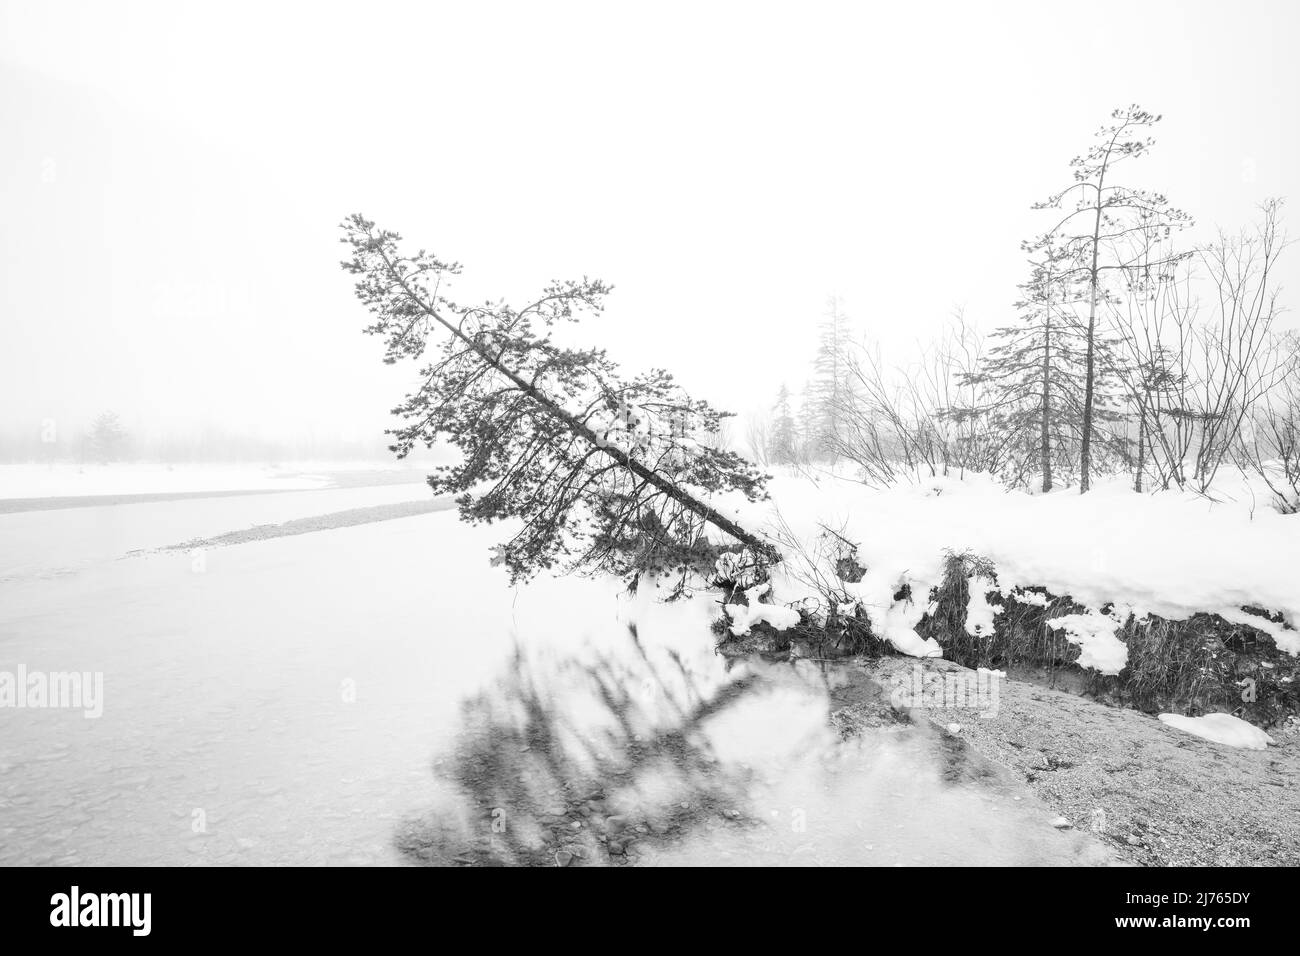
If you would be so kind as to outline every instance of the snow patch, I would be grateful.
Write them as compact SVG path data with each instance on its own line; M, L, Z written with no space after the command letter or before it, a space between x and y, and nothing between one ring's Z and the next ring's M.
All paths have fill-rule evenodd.
M969 597L965 627L968 634L975 636L989 637L994 633L994 615L1001 610L1001 604L991 604L987 599L987 593L998 591L997 586L989 579L981 575L973 575L968 580Z
M799 612L791 608L778 605L759 603L760 599L770 590L770 583L765 582L744 591L749 605L731 604L726 605L726 610L732 620L731 633L735 636L745 636L756 623L765 622L780 632L799 623Z
M922 579L910 577L906 574L890 580L872 569L865 574L860 582L845 587L860 594L860 603L872 624L873 630L900 652L913 657L942 657L942 648L935 639L923 639L915 629L923 617L932 609L932 605L913 600L912 595L929 593L931 585ZM937 565L935 569L936 579L939 572Z
M1159 720L1174 728L1216 743L1246 749L1263 750L1275 742L1265 731L1228 713L1214 713L1199 717L1192 717L1168 713L1158 714Z
M1083 667L1091 667L1103 674L1118 675L1127 663L1127 647L1114 635L1121 622L1114 617L1093 612L1071 614L1046 621L1048 627L1065 631L1066 640L1079 646L1081 650L1078 664Z
M1048 596L1044 593L1040 591L1033 591L1021 589L1016 589L1011 593L1011 598L1018 603L1027 606L1047 607L1050 602Z
M1300 632L1256 614L1249 613L1239 608L1229 608L1221 611L1220 615L1228 622L1250 626L1270 635L1280 649L1294 656L1300 653Z

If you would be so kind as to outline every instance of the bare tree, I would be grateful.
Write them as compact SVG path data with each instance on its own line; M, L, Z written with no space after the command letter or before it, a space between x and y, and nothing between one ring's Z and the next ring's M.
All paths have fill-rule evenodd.
M839 414L841 426L834 439L837 454L857 464L866 483L882 486L921 473L933 476L969 471L1000 472L1008 459L1009 437L995 427L983 384L975 374L982 360L982 341L959 311L936 343L921 347L917 360L900 368L887 368L877 349L862 345L846 354L847 384Z
M771 463L772 439L772 419L766 411L753 411L746 417L745 432L745 446L750 460L762 467L768 467Z
M1292 332L1283 342L1285 374L1274 394L1260 404L1249 427L1242 429L1242 463L1262 477L1272 496L1275 507L1285 514L1300 513L1300 334Z
M1276 262L1289 242L1280 227L1280 202L1272 199L1261 206L1262 219L1254 228L1230 237L1221 233L1216 241L1198 252L1215 294L1213 317L1198 335L1203 376L1194 396L1196 402L1192 411L1201 430L1193 470L1198 490L1206 492L1234 447L1255 406L1284 379L1289 369L1288 357L1274 330L1281 312L1276 281Z
M1195 436L1188 411L1192 402L1189 394L1198 379L1194 363L1199 308L1193 292L1195 259L1170 253L1165 235L1141 232L1130 238L1123 290L1108 301L1111 321L1109 329L1115 347L1102 356L1114 378L1120 384L1136 419L1136 448L1133 458L1134 490L1143 492L1148 471L1152 472L1162 488L1185 484L1185 461Z

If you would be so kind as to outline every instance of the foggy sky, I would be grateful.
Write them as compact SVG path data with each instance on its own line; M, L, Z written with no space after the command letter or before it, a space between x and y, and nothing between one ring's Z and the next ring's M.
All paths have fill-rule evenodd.
M1158 189L1208 227L1244 225L1267 196L1300 197L1298 6L1293 3L906 4L882 11L877 4L309 4L4 2L0 6L0 434L37 428L45 418L81 425L101 409L116 409L134 430L212 426L278 435L361 436L384 428L414 369L384 367L339 262L338 221L356 210L466 268L458 298L523 297L555 278L598 275L616 286L607 311L588 335L633 369L661 364L702 397L739 413L770 403L780 382L802 386L826 296L838 293L857 328L895 348L931 333L956 306L985 327L1009 320L1023 273L1019 242L1047 224L1028 205L1069 182L1068 159L1086 149L1112 109L1134 102L1163 115L1153 155L1125 168L1124 182ZM1294 254L1284 270L1292 293L1300 289L1300 262Z

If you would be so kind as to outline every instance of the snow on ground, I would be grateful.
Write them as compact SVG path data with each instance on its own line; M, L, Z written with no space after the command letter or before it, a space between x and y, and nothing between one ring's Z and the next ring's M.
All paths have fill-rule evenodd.
M321 474L303 474L303 467L206 464L201 465L128 463L86 464L55 463L51 464L18 464L0 465L0 499L175 493L271 489L307 489L325 487L330 481Z
M734 636L742 636L748 633L751 627L764 621L780 632L798 624L799 620L798 612L784 606L760 603L760 599L770 590L770 584L764 583L746 590L747 605L727 604L726 609L732 621L731 631Z
M1054 630L1064 630L1068 640L1082 648L1078 661L1079 666L1095 669L1104 674L1118 674L1127 663L1127 648L1115 633L1126 619L1124 614L1103 614L1090 610L1086 613L1064 615L1050 620L1047 626Z
M1245 605L1282 613L1289 628L1252 617L1247 621L1269 632L1281 649L1300 654L1300 593L1300 515L1281 515L1249 495L1218 503L1190 493L1134 494L1126 478L1100 481L1087 496L1073 488L1038 494L1010 491L988 476L975 474L927 479L878 491L830 474L815 480L786 473L772 479L769 502L731 504L738 520L773 535L783 525L813 553L815 539L826 530L858 544L858 561L868 569L861 581L843 588L863 606L875 625L900 651L918 656L938 656L938 646L915 633L930 590L942 580L945 554L967 552L992 561L1003 594L1018 588L1040 587L1085 605L1092 613L1061 622L1068 638L1082 646L1088 666L1116 674L1127 656L1113 633L1129 612L1181 620L1203 611L1241 622ZM774 600L787 604L817 597L788 564L775 575ZM904 585L910 585L911 600L894 600ZM1098 612L1112 603L1118 612L1106 618ZM976 607L978 622L986 623L987 609Z
M967 610L966 631L973 636L988 636L993 632L995 615L1000 609L1000 605L997 601L991 602L986 598L989 592L995 590L994 582L982 575L971 575L968 580L969 601Z
M1159 720L1170 726L1210 741L1238 748L1264 750L1274 741L1268 734L1248 722L1226 713L1214 713L1198 717L1192 717L1169 713L1158 714Z

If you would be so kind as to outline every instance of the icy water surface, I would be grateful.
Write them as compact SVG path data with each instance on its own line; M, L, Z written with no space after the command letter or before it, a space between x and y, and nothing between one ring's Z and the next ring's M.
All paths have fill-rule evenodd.
M97 507L72 507L60 510L0 513L0 583L22 577L63 574L91 564L120 557L134 550L152 549L261 524L274 523L356 507L430 498L429 488L418 483L377 487L327 489L304 492L255 493Z
M210 549L198 566L186 552L123 554L207 534L398 498L394 489L284 494L265 499L216 499L0 516L0 667L0 672L102 674L102 715L88 719L78 709L0 707L0 863L158 864L613 863L1066 863L1096 861L1096 847L1081 835L1057 833L1027 794L954 751L953 741L892 720L845 741L826 718L846 697L871 698L873 688L820 664L730 663L713 653L707 601L669 606L619 597L612 586L573 578L512 590L486 552L500 531L463 528L449 512Z

